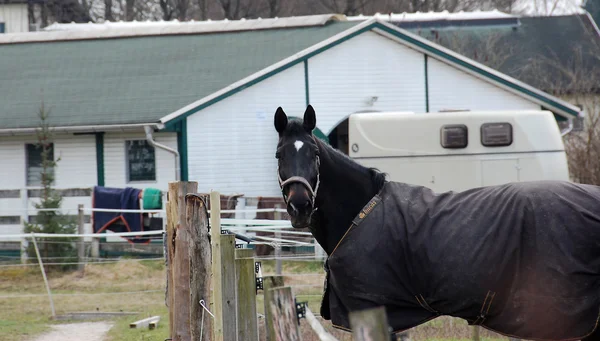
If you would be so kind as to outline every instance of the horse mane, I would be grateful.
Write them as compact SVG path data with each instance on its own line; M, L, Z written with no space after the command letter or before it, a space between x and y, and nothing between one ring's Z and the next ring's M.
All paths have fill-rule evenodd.
M342 167L360 174L365 174L370 179L373 186L376 192L379 192L384 185L386 181L388 174L380 171L379 169L372 167L366 167L360 164L342 152L325 143L316 137L314 137L318 144L320 149L324 149L335 159L336 163L341 164Z

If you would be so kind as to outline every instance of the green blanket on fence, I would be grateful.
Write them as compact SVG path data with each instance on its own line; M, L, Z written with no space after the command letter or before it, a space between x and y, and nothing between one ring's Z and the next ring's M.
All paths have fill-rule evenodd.
M160 190L152 188L148 188L143 190L143 209L147 210L150 209L162 209L162 194Z

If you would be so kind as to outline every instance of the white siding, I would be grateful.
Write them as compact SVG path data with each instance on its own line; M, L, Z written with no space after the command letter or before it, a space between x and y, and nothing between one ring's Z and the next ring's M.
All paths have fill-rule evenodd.
M97 184L96 169L96 160L95 137L91 135L82 135L78 136L68 135L56 135L54 142L54 152L55 160L60 157L55 174L55 189L76 188L90 188ZM36 143L36 137L32 136L4 137L0 140L0 157L5 165L0 171L0 190L21 190L21 198L10 198L0 199L0 216L25 216L24 208L33 209L35 203L39 202L39 198L31 198L24 201L26 193L26 188L34 189L40 187L26 187L26 152L25 143ZM81 204L91 208L91 197L63 197L62 208L63 213L70 214L77 214L77 205ZM17 233L22 231L22 225L0 225L0 234ZM33 211L29 215L36 215Z
M25 139L21 138L12 138L2 137L0 140L0 160L2 160L2 167L0 167L0 189L18 189L25 186Z
M276 167L275 150L278 137L273 125L273 115L280 105L288 115L302 117L306 107L305 98L304 64L298 64L274 76L269 78L188 117L187 124L189 181L198 181L199 192L216 190L224 194L242 193L248 196L276 196L280 194L276 176Z
M104 157L105 179L105 186L121 188L128 187L132 187L141 189L150 187L160 189L165 191L168 190L168 182L175 181L175 156L163 149L157 148L155 152L156 162L156 181L138 182L127 182L126 157L126 150L125 141L132 139L144 140L145 136L143 133L135 134L107 133L104 137ZM177 150L177 139L175 133L155 133L154 138L156 142Z
M27 8L27 4L0 4L0 23L5 23L5 33L29 32L29 22Z
M57 139L55 143L55 158L61 157L58 163L56 183L56 188L69 188L90 187L97 184L96 150L95 135L78 135L76 136L71 136L67 139Z
M92 135L81 135L77 136L69 135L57 135L54 140L54 152L55 160L59 158L55 175L55 188L89 187L96 184L96 160L95 137ZM2 137L0 140L0 158L3 162L0 179L0 189L18 189L26 187L26 150L25 145L29 143L37 143L36 136L28 136L24 137Z
M516 95L446 64L435 59L429 57L428 62L429 94L430 112L437 112L441 110L448 109L491 110L526 110L530 109L539 110L541 106Z
M373 32L367 32L342 43L308 60L310 102L315 108L317 115L317 125L326 134L352 113L362 110L393 111L406 111L425 112L425 72L424 55ZM374 96L379 97L373 106L367 104L367 100Z

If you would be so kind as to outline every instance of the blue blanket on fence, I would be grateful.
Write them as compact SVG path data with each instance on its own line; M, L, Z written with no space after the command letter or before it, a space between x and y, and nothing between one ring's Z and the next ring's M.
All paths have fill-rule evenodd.
M141 190L129 187L125 188L115 188L95 186L92 200L94 208L111 209L140 209L139 196ZM93 229L94 233L99 233L105 230L109 230L117 233L122 232L139 232L143 231L142 213L101 212L93 212ZM136 243L145 243L149 242L148 237L125 237L128 241Z

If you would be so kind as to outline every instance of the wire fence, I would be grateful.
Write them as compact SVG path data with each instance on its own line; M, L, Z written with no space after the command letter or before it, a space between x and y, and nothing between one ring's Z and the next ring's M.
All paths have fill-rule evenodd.
M165 308L165 295L166 291L164 239L166 235L164 225L161 230L139 232L58 234L46 233L20 233L0 235L0 242L20 243L19 249L10 254L0 253L0 277L7 280L0 284L0 305L6 307L5 312L17 311L24 306L36 313L55 316L68 313L89 311L93 312L146 311ZM266 275L283 275L296 292L296 296L311 303L313 310L317 309L322 295L324 253L315 252L316 243L309 232L295 230L287 220L221 218L221 226L224 231L248 238L236 239L238 247L253 248L264 246L272 247L273 252L255 256L256 260L263 263ZM165 214L165 210L111 210L80 207L76 210L66 209L60 211L76 211L80 214L94 212L146 213ZM255 213L282 213L286 210L274 209L254 209L222 210L222 214ZM146 238L144 243L131 242L137 238ZM7 317L0 313L0 319Z

